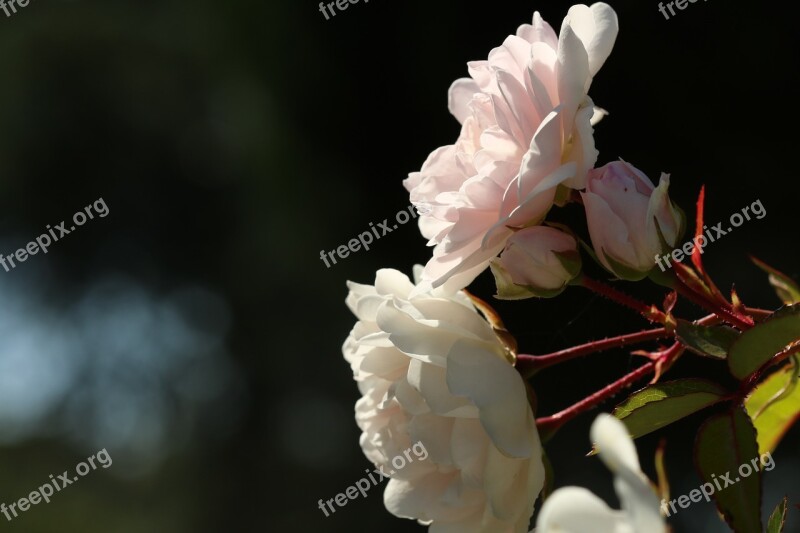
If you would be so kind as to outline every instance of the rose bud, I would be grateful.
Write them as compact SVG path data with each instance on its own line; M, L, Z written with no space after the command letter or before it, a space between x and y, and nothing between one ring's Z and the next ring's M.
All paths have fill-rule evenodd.
M534 226L517 231L509 240L502 254L490 264L495 277L498 290L497 297L503 299L522 299L534 296L543 297L552 297L561 293L569 282L579 274L581 269L581 260L574 237L556 228L545 226Z
M586 191L582 193L592 245L602 265L619 278L634 281L642 279L653 269L657 256L674 247L681 235L685 224L683 214L668 197L669 175L663 173L657 188L643 172L623 161L616 161L589 172Z

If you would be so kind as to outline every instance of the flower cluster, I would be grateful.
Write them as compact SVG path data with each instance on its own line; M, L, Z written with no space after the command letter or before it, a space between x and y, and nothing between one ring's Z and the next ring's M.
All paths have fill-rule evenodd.
M758 312L749 310L735 295L728 302L704 271L699 255L692 257L693 267L676 264L674 279L656 276L655 259L675 246L685 230L685 216L669 199L669 175L661 175L658 186L636 167L620 159L600 166L593 128L607 113L588 96L593 80L611 53L618 31L617 14L606 3L570 7L558 33L536 12L531 23L522 25L484 60L468 63L469 77L455 81L449 89L449 110L462 126L455 143L437 149L403 182L420 214L419 229L434 251L427 265L415 267L414 282L396 270L378 270L373 286L350 283L347 304L358 320L342 348L363 397L356 403L356 421L362 432L360 443L366 457L391 478L384 495L385 507L396 516L415 519L435 533L527 533L545 478L542 442L575 415L592 408L645 376L654 375L654 382L688 349L697 352L729 349L731 337L754 327ZM582 285L634 310L661 327L538 356L519 355L515 341L490 306L464 291L487 267L493 271L499 299L553 298L572 285ZM614 474L622 511L613 511L584 488L560 488L543 503L537 518L537 532L665 532L656 494L641 470L628 427L612 416L600 415L591 431L600 457ZM674 337L674 345L653 352L639 351L649 362L566 410L549 417L535 418L535 396L526 378L551 365L601 350ZM639 281L647 277L676 291L665 297L663 309L647 305L585 275L587 257L618 280ZM716 388L705 391L711 401L742 401L758 382L760 366L749 362L731 370L744 384L737 393L725 395ZM692 323L671 315L679 294L713 313ZM423 444L430 456L395 473L390 460L415 442ZM580 228L562 225L554 215L569 204L581 206ZM724 322L734 327L719 332L708 328ZM727 336L726 346L713 346L716 335ZM776 351L787 344L774 341Z
M595 105L588 94L594 77L609 56L618 32L617 15L606 3L571 7L558 34L535 12L532 24L523 25L484 61L469 62L470 78L457 80L449 90L450 111L463 127L455 144L436 149L418 172L412 173L405 182L413 204L427 208L418 225L435 250L422 275L423 281L455 290L465 287L505 249L496 272L501 295L509 282L539 295L558 290L569 280L575 269L554 264L565 248L576 250L574 238L554 234L557 230L530 233L530 228L544 224L551 208L572 198L572 191L582 191L594 246L610 270L617 263L626 271L646 272L654 266L653 242L660 244L655 224L647 216L658 213L666 241L674 245L679 219L666 194L669 181L665 176L657 190L645 175L623 162L615 162L593 171L598 158L592 128L606 113ZM517 275L507 275L508 265L521 255L527 256L524 267L516 265ZM634 201L635 208L620 210L616 207ZM601 218L613 216L614 224L607 224Z

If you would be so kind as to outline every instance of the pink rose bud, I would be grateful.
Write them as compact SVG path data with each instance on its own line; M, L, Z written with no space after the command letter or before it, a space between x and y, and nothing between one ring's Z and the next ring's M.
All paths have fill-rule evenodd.
M673 205L668 195L669 175L663 173L657 188L646 175L625 161L616 161L589 172L586 191L582 193L592 244L599 260L605 268L620 278L635 281L646 277L655 265L656 256L675 246L683 230L684 220L682 212Z
M516 232L508 241L502 254L490 264L495 277L498 290L497 297L503 299L521 299L535 296L542 297L552 297L561 293L569 282L579 274L581 269L581 261L577 243L574 237L553 227L543 226L533 226Z

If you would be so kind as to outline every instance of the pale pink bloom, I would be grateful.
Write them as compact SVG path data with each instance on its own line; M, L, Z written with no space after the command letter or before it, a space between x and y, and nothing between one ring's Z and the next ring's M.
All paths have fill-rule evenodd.
M435 246L433 257L425 268L423 279L435 287L447 283L448 290L457 290L469 284L502 249L512 230L540 223L554 203L558 185L582 190L587 174L597 160L592 126L603 114L587 95L592 80L610 53L618 31L616 14L606 3L596 3L591 6L577 5L570 8L558 36L536 11L531 25L523 25L499 47L491 51L487 60L468 63L470 78L457 80L449 90L449 109L463 126L456 144L439 148L428 157L420 172L412 173L404 183L414 205L424 205L430 212L420 217L420 230L431 246Z
M548 226L536 226L519 230L509 239L504 250L499 258L494 259L490 265L495 276L499 299L520 299L534 296L545 297L552 297L562 292L568 283L580 273L581 261L576 239L564 231Z
M587 217L589 231L593 247L600 261L608 270L622 279L635 280L643 278L655 265L655 256L667 252L676 244L683 226L683 216L670 200L668 193L670 175L662 174L658 188L643 172L623 161L616 161L590 172L586 190L582 195Z
M414 295L416 286L398 270L378 270L374 286L349 283L348 305L359 320L343 346L344 358L349 362L363 397L356 403L356 420L362 431L360 442L366 457L390 476L383 498L387 509L396 516L415 519L430 526L430 533L525 533L544 479L542 451L524 381L512 364L510 353L464 293L445 294L442 288ZM392 461L418 442L429 455L400 467Z

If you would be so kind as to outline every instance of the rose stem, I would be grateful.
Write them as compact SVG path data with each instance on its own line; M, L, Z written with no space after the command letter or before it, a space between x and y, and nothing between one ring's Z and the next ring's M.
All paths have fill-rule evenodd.
M529 377L541 370L560 363L594 353L638 343L661 339L671 335L666 328L659 328L639 332L621 335L591 342L577 346L542 355L535 355L521 354L517 355L517 368L524 377Z
M664 323L666 320L666 316L654 306L650 306L630 296L623 293L612 287L601 282L583 275L575 281L575 284L582 286L623 306L630 308L643 316L650 321L656 323Z
M563 425L579 415L592 409L642 378L654 372L658 372L660 367L681 355L684 349L680 343L676 342L668 349L663 351L658 359L647 363L600 390L569 407L550 416L536 419L537 428L545 441L549 438Z
M713 301L684 283L680 278L678 278L675 287L678 293L702 308L715 314L726 321L742 330L750 329L755 324L751 317L743 316L733 310L723 306L718 303Z

